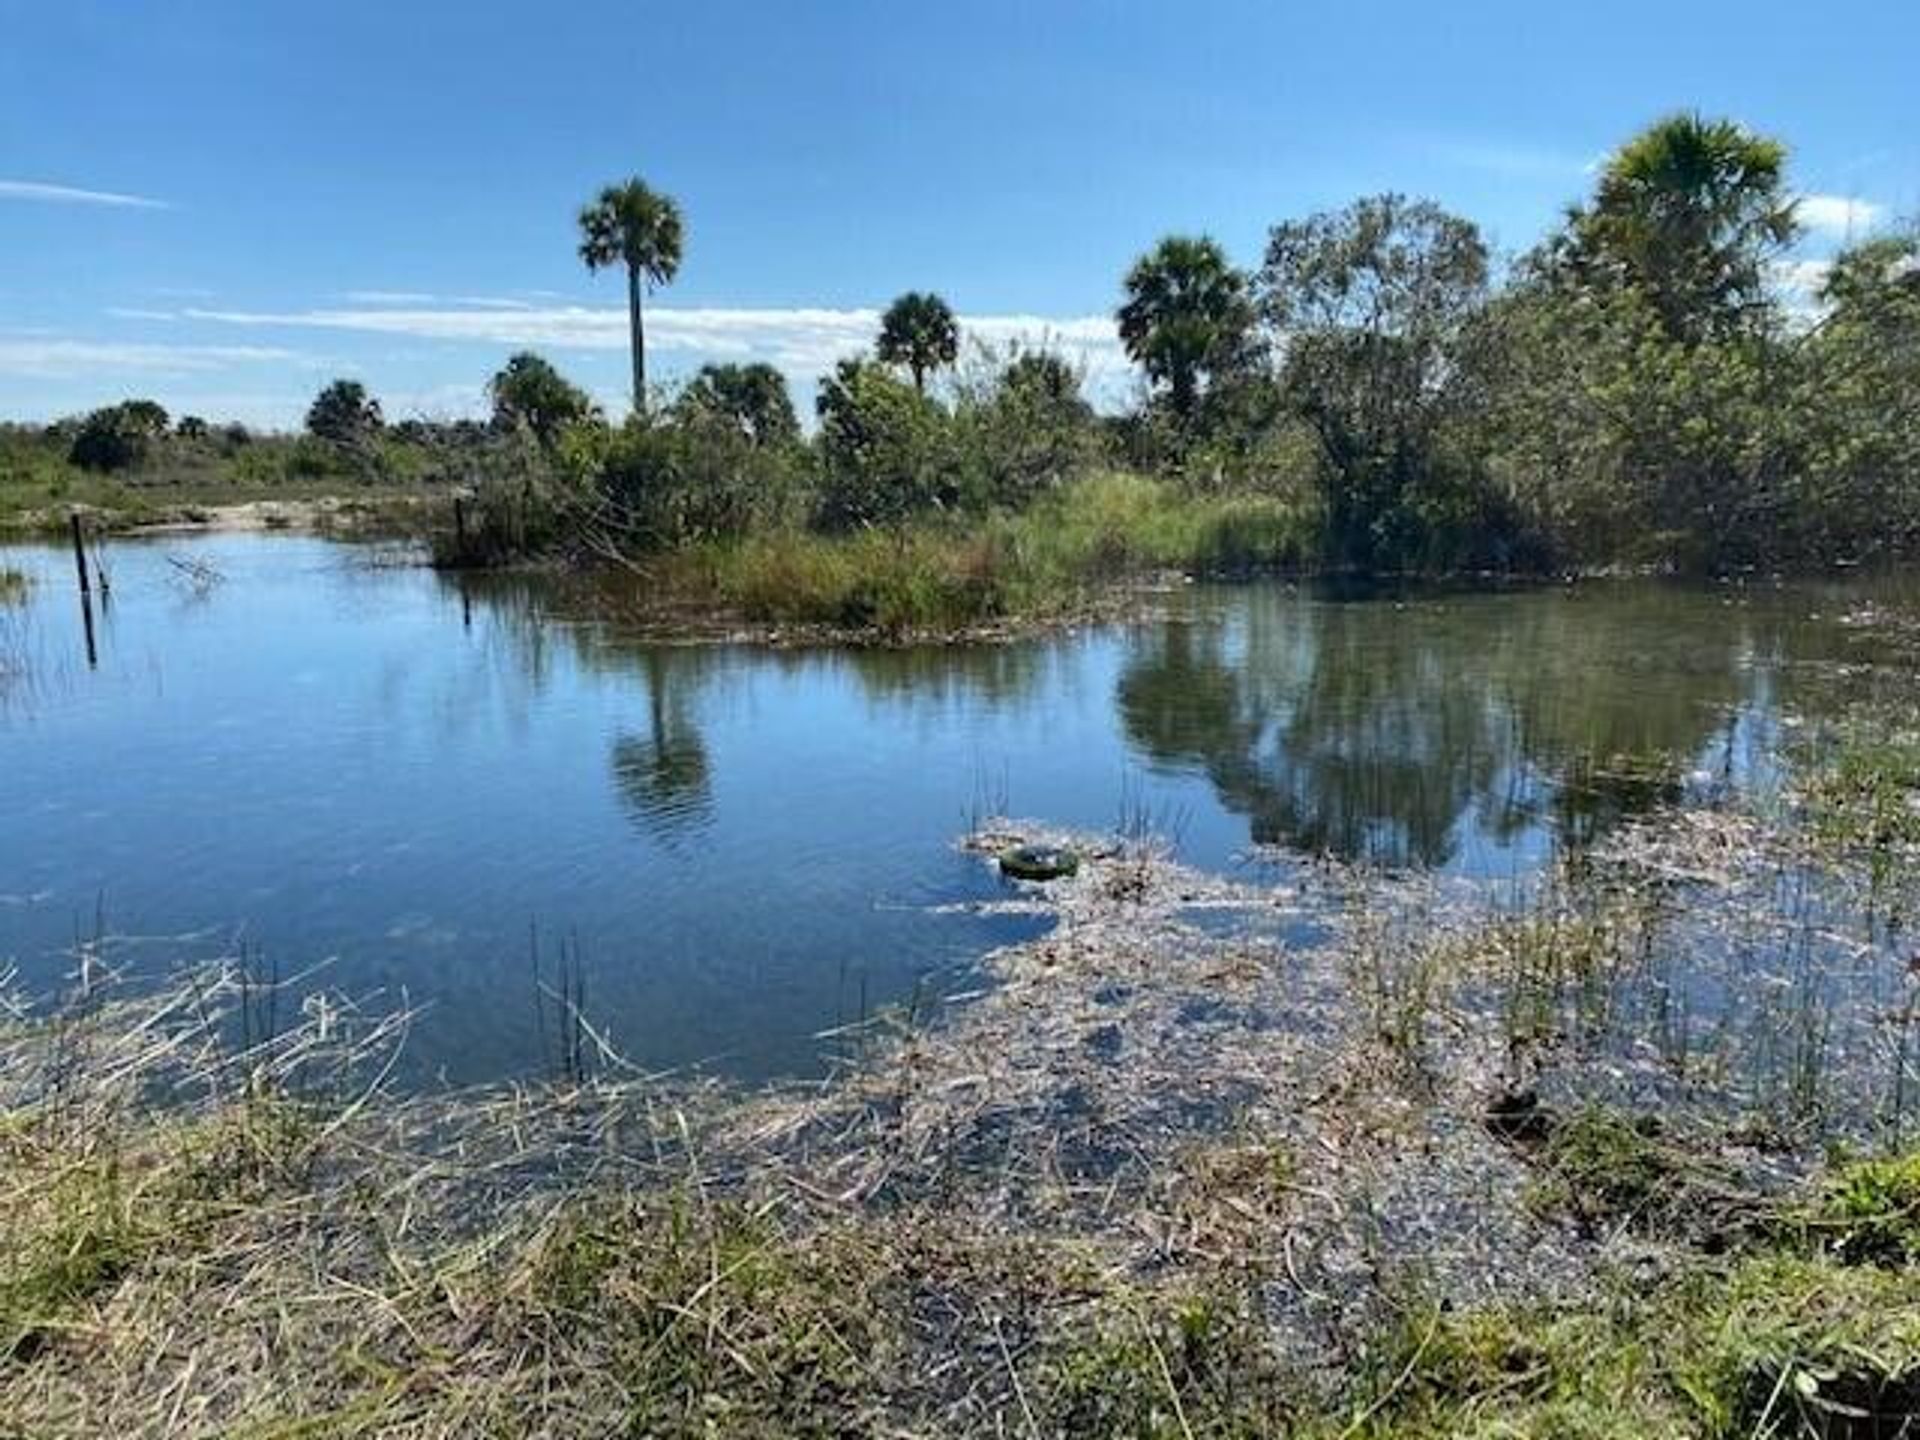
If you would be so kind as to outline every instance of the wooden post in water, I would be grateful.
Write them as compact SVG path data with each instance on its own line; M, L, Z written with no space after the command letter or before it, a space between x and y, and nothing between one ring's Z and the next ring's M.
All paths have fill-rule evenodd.
M88 563L85 548L82 522L78 511L72 511L70 515L70 528L80 591L83 596L88 596L91 592Z
M462 495L456 493L453 499L453 509L456 534L456 556L460 563L465 563L468 552L468 539L465 500Z

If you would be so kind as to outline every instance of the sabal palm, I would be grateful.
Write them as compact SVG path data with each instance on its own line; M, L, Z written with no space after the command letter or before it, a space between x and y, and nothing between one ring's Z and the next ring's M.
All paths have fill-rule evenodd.
M1231 365L1243 351L1253 316L1244 275L1234 267L1216 242L1206 237L1170 236L1137 261L1125 277L1126 299L1117 313L1119 333L1129 355L1145 368L1151 380L1167 384L1174 414L1183 420L1190 418L1196 406L1202 375Z
M1785 190L1785 147L1734 122L1687 113L1664 118L1624 145L1606 164L1590 208L1575 215L1575 232L1592 253L1643 288L1676 338L1694 338L1717 325L1739 318L1765 291L1767 259L1794 239L1797 229L1793 202Z
M606 188L579 214L580 256L591 271L623 264L627 273L635 413L646 413L645 345L642 294L644 285L668 285L677 273L683 254L684 228L680 207L672 198L654 191L637 177Z
M929 371L954 362L958 352L958 324L952 309L940 296L930 293L910 292L897 298L884 314L876 350L882 361L905 365L911 373L916 390L924 393L925 374Z

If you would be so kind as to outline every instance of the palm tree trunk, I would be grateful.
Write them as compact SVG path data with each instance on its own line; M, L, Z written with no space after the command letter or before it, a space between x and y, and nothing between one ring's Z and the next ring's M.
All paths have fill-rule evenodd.
M628 277L630 337L633 377L633 407L635 415L644 418L647 411L643 321L640 274L638 267L630 265Z

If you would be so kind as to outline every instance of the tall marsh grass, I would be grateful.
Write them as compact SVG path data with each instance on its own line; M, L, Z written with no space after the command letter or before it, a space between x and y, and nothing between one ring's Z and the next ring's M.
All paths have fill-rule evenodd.
M1206 576L1297 571L1312 555L1316 520L1305 510L1273 497L1250 495L1196 496L1160 480L1108 472L1085 478L1042 499L1028 510L973 519L939 517L897 528L860 530L843 536L785 529L709 544L663 562L670 588L764 623L817 624L898 632L964 629L1014 618L1047 618L1084 612L1105 585L1167 571Z

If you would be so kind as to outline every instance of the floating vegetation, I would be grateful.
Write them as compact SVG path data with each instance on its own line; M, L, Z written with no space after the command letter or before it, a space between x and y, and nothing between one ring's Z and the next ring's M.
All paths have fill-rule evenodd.
M0 606L10 606L23 604L29 592L31 583L25 572L16 569L0 566Z

